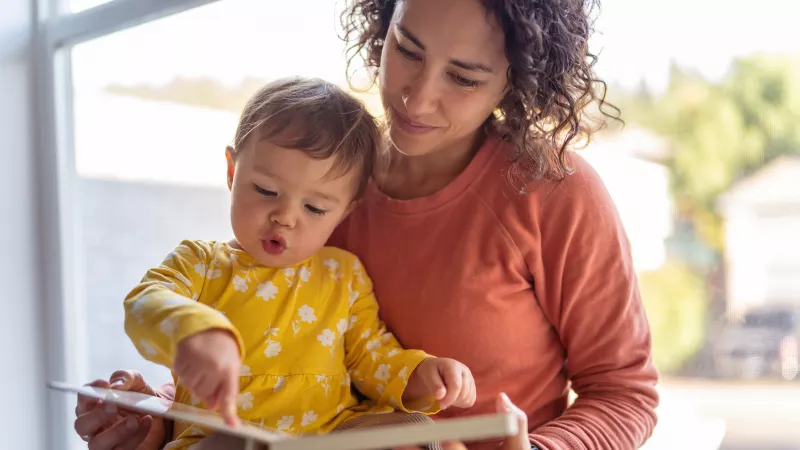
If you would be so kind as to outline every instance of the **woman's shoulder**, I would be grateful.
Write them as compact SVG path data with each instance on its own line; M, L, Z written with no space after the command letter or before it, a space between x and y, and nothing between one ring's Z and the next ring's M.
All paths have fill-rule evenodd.
M566 164L571 172L559 178L544 178L523 183L515 176L520 166L515 162L512 144L503 143L495 150L503 154L496 156L480 181L474 186L474 190L496 209L496 213L507 220L517 218L526 220L566 222L577 219L582 212L603 211L614 208L606 187L599 175L587 160L574 150L566 153Z

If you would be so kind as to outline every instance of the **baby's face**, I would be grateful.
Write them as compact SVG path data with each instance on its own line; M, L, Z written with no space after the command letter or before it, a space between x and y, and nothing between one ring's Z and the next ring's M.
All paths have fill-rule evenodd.
M233 163L229 162L229 169L233 168L233 176L229 183L231 190L231 219L234 235L239 245L263 265L277 267L292 265L307 259L324 246L333 231L346 216L351 207L357 174L351 172L343 176L329 172L334 163L333 159L322 160L311 158L301 151L281 148L266 140L250 139L237 153Z

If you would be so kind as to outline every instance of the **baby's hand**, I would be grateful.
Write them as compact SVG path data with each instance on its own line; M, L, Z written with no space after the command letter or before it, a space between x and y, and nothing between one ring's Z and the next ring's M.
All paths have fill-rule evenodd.
M403 396L404 402L430 396L435 397L439 402L441 409L445 409L451 406L466 408L473 406L476 399L476 389L474 379L469 369L463 364L455 360L446 358L429 358L422 361L412 373Z
M174 369L178 377L179 382L204 401L209 409L219 409L228 424L235 427L239 424L237 413L237 400L239 391L240 355L237 342L229 331L221 329L212 329L184 338L178 343Z

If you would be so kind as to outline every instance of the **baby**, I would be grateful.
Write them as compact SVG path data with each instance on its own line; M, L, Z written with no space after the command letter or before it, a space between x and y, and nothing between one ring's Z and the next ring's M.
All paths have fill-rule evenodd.
M239 417L268 429L295 434L324 433L365 414L397 410L433 414L447 407L470 407L475 401L475 383L468 368L455 360L431 356L420 350L404 350L380 320L371 281L357 257L338 248L324 247L332 232L351 210L368 183L382 138L373 119L361 103L336 86L317 79L290 78L268 84L249 101L240 118L233 146L226 148L227 180L231 193L230 214L234 241L182 241L158 267L151 269L125 299L125 329L142 356L170 368L176 381L176 401L221 411L229 424L236 426ZM185 448L203 439L206 431L190 424L176 423L168 449ZM359 402L351 390L351 382L372 402Z

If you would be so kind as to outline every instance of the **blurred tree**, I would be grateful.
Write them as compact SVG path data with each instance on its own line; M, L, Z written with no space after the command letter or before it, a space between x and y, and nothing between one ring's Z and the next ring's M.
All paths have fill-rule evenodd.
M756 171L776 157L787 154L800 154L800 86L800 56L755 55L734 61L727 75L720 82L710 82L691 70L672 65L667 89L658 95L651 94L645 86L626 91L612 86L609 99L619 106L626 121L654 130L669 140L671 147L670 167L672 196L676 206L676 234L669 240L670 254L678 258L656 271L642 274L640 279L643 298L652 327L654 357L662 372L669 373L685 368L691 357L707 343L705 332L721 316L720 301L724 302L722 259L724 245L721 217L717 208L717 199L740 179Z
M721 222L716 206L718 196L728 190L738 180L757 170L775 157L786 154L800 154L800 72L800 56L756 55L734 61L728 74L721 82L712 83L692 71L672 65L669 84L665 92L656 97L643 88L632 92L612 91L612 100L620 105L626 120L655 130L671 141L673 153L670 162L672 191L679 215L690 219L695 233L709 246L720 254L723 250Z
M640 274L640 287L644 305L651 328L653 359L661 373L674 373L682 369L684 365L704 345L706 326L706 301L707 295L705 283L702 277L685 264L677 261L670 261L657 270Z

